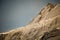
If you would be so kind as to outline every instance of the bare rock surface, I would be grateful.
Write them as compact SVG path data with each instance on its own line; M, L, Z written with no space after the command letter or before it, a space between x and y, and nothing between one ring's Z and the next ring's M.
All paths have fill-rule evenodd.
M60 3L59 3L55 5L48 3L39 13L34 19L33 17L33 20L27 25L26 26L15 29L8 31L9 32L0 33L0 40L60 40Z

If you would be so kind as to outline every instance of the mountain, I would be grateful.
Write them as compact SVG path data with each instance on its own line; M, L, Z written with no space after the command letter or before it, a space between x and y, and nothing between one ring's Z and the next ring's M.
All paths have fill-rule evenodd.
M27 25L26 26L15 29L8 31L9 32L0 33L0 40L60 40L60 3L59 3L55 5L54 5L50 3L48 3L37 15L34 19L33 17L33 20Z

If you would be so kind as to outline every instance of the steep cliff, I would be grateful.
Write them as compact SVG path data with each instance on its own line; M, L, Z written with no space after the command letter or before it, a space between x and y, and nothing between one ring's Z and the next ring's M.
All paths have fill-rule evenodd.
M40 12L34 19L33 17L33 19L29 24L24 27L22 27L15 29L9 31L4 33L0 33L0 40L60 40L60 3L59 3L55 5L48 3Z

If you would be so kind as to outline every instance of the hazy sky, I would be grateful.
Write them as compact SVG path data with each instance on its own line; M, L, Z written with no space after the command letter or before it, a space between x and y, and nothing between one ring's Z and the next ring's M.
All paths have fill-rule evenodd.
M20 27L28 24L29 22L30 21L34 18L43 7L48 3L55 3L55 4L59 2L60 2L60 0L2 0L0 1L1 5L0 3L0 10L1 8L0 12L0 16L1 14L0 19L1 17L0 22L0 32L3 32L8 31L12 29Z

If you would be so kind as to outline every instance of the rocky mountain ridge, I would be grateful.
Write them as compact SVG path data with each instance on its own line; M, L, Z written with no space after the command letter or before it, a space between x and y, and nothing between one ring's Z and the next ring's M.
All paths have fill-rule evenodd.
M39 13L34 19L33 17L33 19L29 24L24 27L22 27L15 29L9 31L4 33L0 33L0 40L60 40L60 3L59 3L55 5L54 5L50 3L48 3Z

